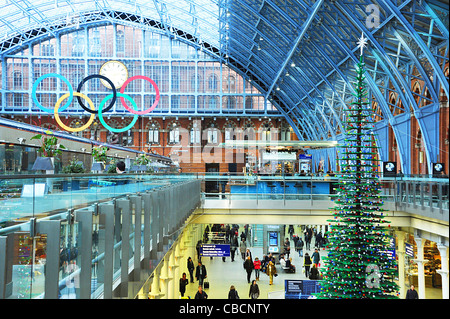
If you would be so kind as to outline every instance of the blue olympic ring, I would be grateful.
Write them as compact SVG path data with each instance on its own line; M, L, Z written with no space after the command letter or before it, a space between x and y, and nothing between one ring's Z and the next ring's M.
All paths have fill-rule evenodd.
M72 86L68 80L63 76L59 74L53 73L50 73L43 75L37 79L32 88L32 98L35 104L43 111L49 113L53 113L55 108L51 109L45 108L37 99L36 91L37 89L38 84L43 80L50 77L55 77L60 79L68 85L70 95L67 101L60 110L60 111L64 111L71 103L73 99L73 90Z

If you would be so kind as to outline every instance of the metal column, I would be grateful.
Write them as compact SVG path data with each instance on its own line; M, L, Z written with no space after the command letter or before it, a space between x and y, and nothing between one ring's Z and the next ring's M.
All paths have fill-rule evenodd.
M122 236L121 253L122 251L121 260L121 274L120 289L119 291L120 297L128 297L128 269L130 250L130 232L131 224L131 204L130 200L124 199L120 199L116 201L118 209L116 212L119 211L121 212L122 227ZM116 218L117 221L117 215Z
M91 299L91 289L92 267L92 229L93 223L92 218L93 212L85 208L84 209L76 210L75 213L75 220L81 224L81 235L80 233L81 246L79 252L81 256L80 285L80 299Z
M12 276L13 247L14 244L13 239L13 234L9 234L5 236L0 236L0 299L5 299L11 296L13 287Z
M103 299L112 299L113 295L112 293L113 289L113 270L114 236L114 204L99 204L100 225L104 225L105 231L104 242L105 240L104 265L104 277L103 275L104 284Z
M45 273L45 290L44 299L58 299L59 293L59 275L60 253L60 230L61 220L44 220L42 221L36 221L36 233L47 234L46 258Z
M141 241L142 235L141 237L142 225L142 198L139 194L135 196L130 196L130 200L134 208L134 217L135 215L134 222L135 227L134 230L134 262L133 281L140 281L140 273L141 263L140 265L141 257Z

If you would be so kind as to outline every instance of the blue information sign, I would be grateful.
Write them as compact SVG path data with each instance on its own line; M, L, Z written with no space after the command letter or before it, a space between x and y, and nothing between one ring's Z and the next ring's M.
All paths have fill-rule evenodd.
M406 255L412 258L414 258L414 252L413 245L409 244L410 243L405 243L405 251Z
M320 293L320 281L316 280L285 280L285 299L305 299L314 298L313 293Z
M230 245L228 244L202 244L200 248L200 256L205 257L229 257L230 255Z

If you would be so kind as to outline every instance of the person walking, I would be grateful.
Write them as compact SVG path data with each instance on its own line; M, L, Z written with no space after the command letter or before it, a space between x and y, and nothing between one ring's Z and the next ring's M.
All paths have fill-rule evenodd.
M259 277L261 268L261 261L257 258L259 257L256 257L254 263L253 261L254 267L256 280L259 281Z
M231 261L234 262L235 254L236 251L238 247L238 243L237 236L233 234L231 234L231 242L230 247Z
M251 260L250 256L248 256L243 265L247 273L247 280L249 284L250 282L250 280L251 274L254 268L253 262Z
M313 264L309 277L309 279L314 280L318 280L320 275L318 270L315 264Z
M416 292L415 287L416 286L412 285L411 284L410 289L407 290L406 299L419 299L417 291Z
M286 238L284 244L284 254L286 255L287 259L289 258L290 250L290 242L288 238Z
M300 238L298 238L298 239L295 246L297 250L299 253L299 257L303 257L303 249L304 243L302 239Z
M203 292L202 285L199 285L198 288L198 290L194 298L195 299L207 299L208 297L208 296L204 290Z
M188 257L187 266L188 270L190 274L190 279L192 284L194 281L194 277L193 272L195 268L191 257Z
M228 299L240 299L240 298L237 291L236 290L234 285L231 285L230 290L228 294Z
M203 265L202 264L200 260L198 263L198 265L196 268L196 273L195 275L197 281L198 279L200 287L201 286L203 286L203 282L204 280L207 276L206 267Z
M245 239L241 239L241 244L240 242L239 248L241 255L242 259L245 260L245 254L247 249L247 245L246 244Z
M266 273L269 277L269 285L272 285L273 283L273 278L277 273L276 268L273 262L271 261L269 261L266 271Z
M247 257L251 257L249 258L253 261L252 255L250 249L247 248L245 254L245 259L247 259Z
M317 248L316 248L314 252L311 257L312 257L313 261L313 263L317 266L315 267L320 267L320 254Z
M186 273L183 273L182 276L182 278L180 278L179 289L180 295L181 293L181 297L184 297L184 294L186 290L186 286L189 282L189 281L186 277Z
M258 298L260 293L258 283L257 285L256 280L253 280L251 286L250 284L249 294L249 298L253 299L257 299Z
M309 276L310 267L312 263L311 259L308 253L305 253L304 261L305 275L307 279Z

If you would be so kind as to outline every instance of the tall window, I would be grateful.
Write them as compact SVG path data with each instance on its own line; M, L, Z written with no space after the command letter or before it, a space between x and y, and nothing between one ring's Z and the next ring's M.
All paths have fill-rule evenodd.
M271 128L269 124L268 123L264 123L262 126L261 133L261 140L264 141L271 141Z
M83 56L85 48L85 43L84 30L81 30L81 31L74 33L73 32L72 51L72 56Z
M197 121L194 121L190 130L190 143L193 144L200 144L201 140L201 138L200 140L201 134L200 129L198 124Z
M124 53L125 51L125 38L124 31L120 30L118 30L117 33L117 38L116 47L117 53Z
M159 144L159 127L154 123L153 122L150 126L148 133L148 143L151 144Z
M211 109L217 109L219 108L218 97L216 96L210 96L208 102L208 108Z
M23 79L22 72L20 71L14 71L13 76L13 88L16 89L22 89L23 83Z
M93 37L89 38L89 48L90 56L101 56L101 48L100 31L96 29L95 28L92 32L92 36Z
M219 142L219 136L220 132L216 125L214 123L210 123L208 128L207 129L207 143L210 144L218 144Z
M280 140L285 141L290 141L291 139L291 130L289 125L285 123L283 124L282 125L280 131Z
M228 76L227 81L227 88L226 86L227 91L231 93L235 93L236 91L236 78L233 76Z
M180 133L179 126L174 122L169 129L169 144L178 144L180 141Z
M218 89L218 79L216 75L215 74L211 74L208 78L208 87L209 91L214 92L216 92Z

